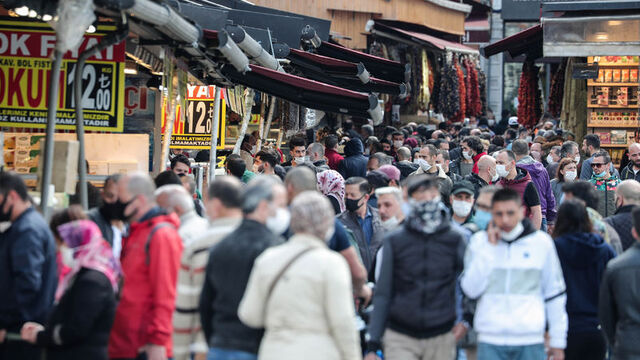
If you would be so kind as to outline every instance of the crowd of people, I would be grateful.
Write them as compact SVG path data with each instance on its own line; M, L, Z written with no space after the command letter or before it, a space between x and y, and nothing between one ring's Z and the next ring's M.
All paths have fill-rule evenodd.
M552 119L545 119L534 130L521 127L515 117L498 122L472 118L465 125L441 123L436 129L411 123L399 128L344 123L341 128L307 132L289 139L288 153L267 144L258 149L257 133L245 136L239 154L226 156L224 176L216 176L200 194L191 175L191 160L183 154L173 156L170 168L153 178L145 172L111 176L105 181L97 207L86 212L76 205L55 212L48 223L43 219L18 174L0 172L0 349L1 360L61 359L236 360L267 359L370 360L503 360L592 360L640 358L640 286L640 144L629 145L627 160L617 170L596 134L585 135L581 146Z

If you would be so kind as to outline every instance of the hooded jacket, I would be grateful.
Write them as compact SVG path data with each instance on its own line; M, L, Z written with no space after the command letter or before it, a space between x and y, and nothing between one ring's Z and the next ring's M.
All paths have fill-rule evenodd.
M415 172L420 168L420 166L416 164L406 160L395 162L394 166L400 170L400 180L402 180L406 178Z
M352 177L366 177L368 158L363 155L363 145L360 138L349 140L345 146L345 158L338 166L338 171L343 177L345 179Z
M550 184L548 172L541 163L536 161L530 156L526 156L517 162L517 166L526 170L529 174L538 191L540 199L542 216L546 218L549 223L553 223L556 218L556 213L555 198Z
M516 168L517 175L513 180L509 180L505 178L500 178L499 184L503 187L512 189L518 192L524 200L525 191L528 185L532 180L530 174L524 169L517 167ZM526 217L530 217L531 211L529 207L526 207Z
M451 227L449 212L441 202L420 203L414 208L401 227L387 235L384 240L382 263L374 300L374 311L369 330L371 339L368 345L369 350L379 350L382 335L386 327L411 337L421 339L433 337L450 332L456 318L455 286L458 275L462 271L465 242L461 233Z
M571 233L558 237L555 241L556 247L567 289L567 302L566 307L569 320L569 333L588 332L599 332L598 309L598 297L600 284L607 264L615 255L612 247L605 242L601 236L593 233Z
M340 163L344 160L344 157L337 152L333 149L326 148L325 152L325 156L327 159L329 168L337 171Z
M621 242L623 250L626 250L630 247L636 242L631 233L633 225L633 219L631 214L632 210L637 206L633 205L624 205L617 210L615 215L607 218L604 221L615 229L616 229L620 237Z
M124 279L120 301L117 308L109 342L109 358L135 358L140 348L147 344L164 345L168 357L172 357L172 337L173 327L172 318L176 302L176 291L177 279L183 245L177 230L180 224L177 215L173 214L168 215L158 208L153 208L139 221L131 224L129 236L124 238L121 256L121 263Z

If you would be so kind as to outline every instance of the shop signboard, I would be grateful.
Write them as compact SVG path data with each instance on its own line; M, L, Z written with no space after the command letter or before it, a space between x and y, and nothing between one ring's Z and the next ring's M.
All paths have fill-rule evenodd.
M16 21L3 18L0 22L0 126L18 128L46 128L51 61L50 59L56 42L56 34L46 22ZM124 91L125 43L121 42L104 50L87 61L82 73L83 83L82 105L84 109L85 129L91 131L121 132L123 128L124 108ZM74 89L76 60L79 54L86 49L100 42L105 35L116 30L115 26L99 25L96 33L85 34L78 49L66 53L62 62L56 124L56 129L75 130L76 119Z
M214 122L215 86L195 86L189 85L187 88L187 97L186 110L184 118L184 122L177 120L182 117L177 113L171 140L170 148L175 149L204 149L209 150L211 146L211 128ZM224 149L225 143L225 126L226 108L224 91L221 91L220 109L219 114L217 149Z
M506 21L535 21L539 20L541 12L540 8L541 4L541 0L502 0L502 19Z

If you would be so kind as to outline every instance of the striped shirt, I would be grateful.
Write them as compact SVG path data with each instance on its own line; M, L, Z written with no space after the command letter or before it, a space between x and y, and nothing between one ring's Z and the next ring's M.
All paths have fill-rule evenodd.
M205 272L211 247L213 246L238 227L241 222L242 218L224 218L213 221L202 237L195 240L184 248L181 260L181 264L178 276L176 307L173 317L173 351L175 360L189 360L191 353L204 353L208 351L207 343L201 328L198 310L199 300L205 277Z

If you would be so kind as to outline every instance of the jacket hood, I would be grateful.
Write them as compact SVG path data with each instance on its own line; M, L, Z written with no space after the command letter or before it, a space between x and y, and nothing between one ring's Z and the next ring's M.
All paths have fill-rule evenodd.
M504 178L500 179L500 184L504 185L508 185L517 184L522 182L526 182L531 181L531 176L526 169L521 168L517 166L516 169L517 174L515 178L512 180L508 180Z
M155 207L148 212L137 222L131 224L131 231L135 228L148 226L152 227L160 223L168 223L172 225L178 230L180 223L179 217L174 213L168 214L165 211L158 207Z
M558 252L564 254L563 260L575 268L585 268L589 267L593 264L601 261L602 257L606 256L607 252L603 251L606 247L606 243L600 235L593 233L571 233L560 236L554 241Z
M446 230L450 227L450 217L449 212L445 205L440 201L431 201L429 202L421 202L413 205L410 215L405 220L405 225L407 229L426 235L434 234Z
M546 170L543 164L539 163L529 156L527 156L517 162L516 166L524 169L528 171L531 176L534 177L541 176Z
M633 212L631 211L637 206L635 205L624 205L617 209L615 214L620 214Z
M346 156L362 155L364 151L363 146L363 145L360 139L356 138L347 142L344 149L345 155Z

